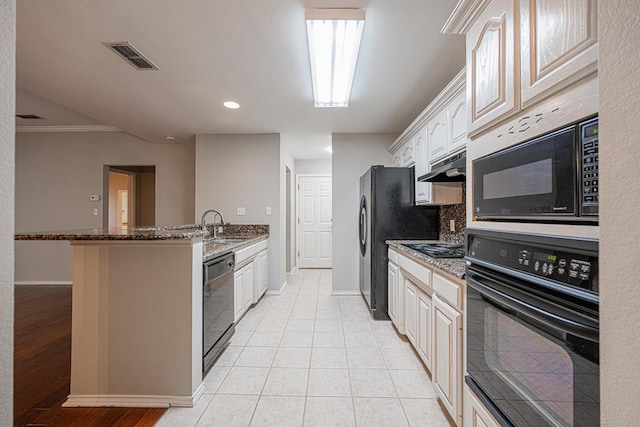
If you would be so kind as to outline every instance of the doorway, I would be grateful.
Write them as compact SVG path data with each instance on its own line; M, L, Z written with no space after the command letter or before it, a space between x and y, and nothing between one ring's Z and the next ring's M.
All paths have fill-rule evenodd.
M286 233L285 237L286 241L286 272L291 273L293 269L295 260L294 253L294 248L292 248L292 230L293 226L291 217L292 217L292 176L290 168L285 165L286 187L286 208L285 210L286 214L285 223Z
M105 228L123 228L155 225L155 166L132 166L108 165L104 167L103 212L103 224Z
M297 264L298 268L332 268L332 177L328 175L297 175Z

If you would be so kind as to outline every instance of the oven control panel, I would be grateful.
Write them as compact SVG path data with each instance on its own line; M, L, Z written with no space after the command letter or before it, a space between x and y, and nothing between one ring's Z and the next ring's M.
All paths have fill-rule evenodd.
M598 123L598 117L579 125L579 131L581 166L582 171L580 172L581 180L581 214L586 216L593 215L598 215L599 189L598 142L599 144Z
M594 292L598 292L598 260L597 256L567 250L557 247L528 244L520 242L497 240L473 235L469 250L469 256L504 267Z

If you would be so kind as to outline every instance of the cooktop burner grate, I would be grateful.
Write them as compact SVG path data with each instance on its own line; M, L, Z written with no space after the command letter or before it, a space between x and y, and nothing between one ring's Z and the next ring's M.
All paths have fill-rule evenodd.
M465 256L465 252L464 245L460 244L434 243L406 243L405 246L434 258L461 258Z

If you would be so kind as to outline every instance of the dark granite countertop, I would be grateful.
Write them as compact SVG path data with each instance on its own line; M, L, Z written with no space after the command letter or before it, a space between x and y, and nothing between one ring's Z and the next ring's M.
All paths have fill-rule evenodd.
M433 258L403 245L403 243L452 243L449 241L427 240L387 240L385 243L407 256L423 263L441 270L456 278L461 279L465 278L466 265L464 260L461 258Z
M64 240L77 241L100 240L166 240L189 239L204 237L209 236L209 230L200 230L200 226L193 224L186 225L176 225L145 227L120 228L106 229L99 228L89 229L31 232L15 233L15 240Z

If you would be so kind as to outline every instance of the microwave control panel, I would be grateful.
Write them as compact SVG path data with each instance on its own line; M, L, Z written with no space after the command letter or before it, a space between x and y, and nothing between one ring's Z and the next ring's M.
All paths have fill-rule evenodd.
M598 184L599 181L598 158L598 118L579 124L579 146L581 157L581 204L581 214L587 216L598 216L599 187Z

